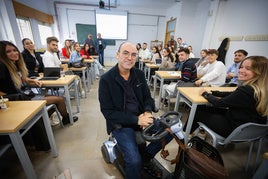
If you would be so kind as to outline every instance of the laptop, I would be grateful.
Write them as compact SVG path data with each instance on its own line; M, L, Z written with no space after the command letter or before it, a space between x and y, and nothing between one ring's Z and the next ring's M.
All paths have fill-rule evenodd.
M61 68L59 67L45 67L44 70L44 74L43 78L39 79L42 80L58 80L56 79L60 78L60 72Z
M155 59L155 64L157 65L161 65L162 61L162 59Z

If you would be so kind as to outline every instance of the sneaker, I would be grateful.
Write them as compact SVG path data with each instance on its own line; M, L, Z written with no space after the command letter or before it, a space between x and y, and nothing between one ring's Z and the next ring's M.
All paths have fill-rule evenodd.
M56 114L57 113L53 113L50 117L50 122L51 126L55 126L59 124L60 122Z
M102 70L104 71L108 70L107 69L103 67Z
M85 98L85 91L83 89L81 93L82 98Z
M152 162L152 161L144 163L143 164L143 168L147 173L153 177L158 178L162 178L162 170L158 169Z

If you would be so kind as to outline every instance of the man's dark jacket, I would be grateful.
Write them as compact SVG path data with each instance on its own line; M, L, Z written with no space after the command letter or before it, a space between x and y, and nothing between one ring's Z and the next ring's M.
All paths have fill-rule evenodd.
M134 126L138 124L138 116L135 115L125 110L126 106L125 101L126 101L125 96L124 89L120 78L122 78L119 73L118 64L111 69L102 76L99 83L99 99L101 111L106 119L107 133L110 134L112 130L118 127ZM154 101L151 96L149 88L145 79L144 73L140 70L136 68L132 68L130 74L134 82L131 84L136 97L138 102L141 113L146 111L150 112L154 110L155 106Z

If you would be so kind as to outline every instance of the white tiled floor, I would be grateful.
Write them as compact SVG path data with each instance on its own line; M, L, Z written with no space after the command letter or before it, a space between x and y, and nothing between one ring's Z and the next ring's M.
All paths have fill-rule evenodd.
M58 175L66 169L69 168L71 171L73 179L98 179L102 178L107 179L119 179L123 178L119 171L112 164L106 164L102 158L101 151L100 149L102 144L108 137L106 133L105 121L99 109L98 94L98 81L95 81L86 99L81 99L81 112L76 116L79 116L79 120L73 125L69 125L62 128L59 126L53 128L56 141L59 152L59 156L57 158L53 158L50 152L48 153L29 150L28 152L33 164L35 170L39 179L51 179L53 176ZM230 174L230 178L250 178L252 177L251 173L244 173L244 168L249 145L247 144L237 144L237 145L219 149L223 158L226 167ZM22 179L26 177L14 150L10 150L0 158L0 178L17 179ZM174 140L166 147L169 149L171 156L175 156L177 152L177 145ZM174 165L172 166L165 161L157 154L157 158L169 171L174 171ZM264 143L262 153L268 149L268 140L266 139ZM184 120L188 115L184 113ZM158 113L163 113L163 110Z

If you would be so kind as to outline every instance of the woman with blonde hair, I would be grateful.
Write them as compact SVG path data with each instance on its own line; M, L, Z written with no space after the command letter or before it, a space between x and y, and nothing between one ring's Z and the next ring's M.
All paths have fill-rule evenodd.
M212 107L206 106L199 106L196 112L192 128L193 132L198 126L197 122L201 122L220 135L226 137L236 128L241 125L249 122L263 124L267 123L268 107L268 87L268 59L263 56L251 56L244 59L241 63L239 68L238 79L241 84L235 91L231 92L227 92L213 91L209 92L202 89L200 90L200 94L209 101L212 105Z
M25 101L26 100L35 100L36 96L33 94L30 96L24 95L25 90L29 90L29 83L35 83L36 86L41 87L42 83L36 79L32 79L28 78L28 72L26 66L22 57L18 49L15 45L8 41L0 41L0 91L8 95L22 94ZM68 113L67 112L65 103L63 98L58 96L44 96L43 99L47 101L47 105L52 104L56 105L63 118L62 120L65 125L70 122ZM77 121L78 117L74 117L74 121Z

